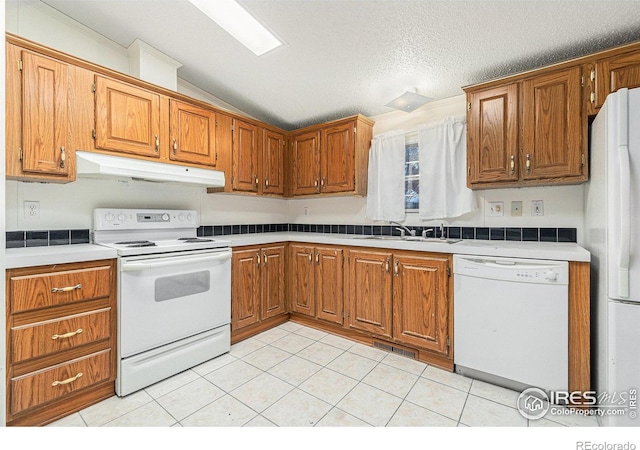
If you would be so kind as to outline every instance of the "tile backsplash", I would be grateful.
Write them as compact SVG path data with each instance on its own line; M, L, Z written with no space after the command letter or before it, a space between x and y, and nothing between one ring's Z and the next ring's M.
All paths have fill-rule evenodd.
M197 235L202 237L273 232L303 232L360 235L401 235L395 226L386 225L304 224L294 224L280 223L273 224L204 225L198 228ZM455 227L444 227L445 237L457 239L557 242L577 242L577 230L573 228L547 228L477 227ZM86 229L67 230L6 231L6 248L17 248L61 245L84 244L90 242L90 230ZM413 230L418 237L424 230L428 230L428 236L441 237L439 227L407 227Z

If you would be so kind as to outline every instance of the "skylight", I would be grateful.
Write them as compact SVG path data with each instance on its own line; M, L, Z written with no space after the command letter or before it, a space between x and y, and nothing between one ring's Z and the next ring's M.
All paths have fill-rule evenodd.
M258 56L262 55L284 44L284 43L275 36L261 23L245 9L234 0L188 0L226 31Z

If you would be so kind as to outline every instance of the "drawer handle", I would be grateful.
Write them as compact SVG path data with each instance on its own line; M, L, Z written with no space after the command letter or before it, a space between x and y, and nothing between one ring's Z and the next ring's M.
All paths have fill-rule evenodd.
M52 288L51 291L52 293L67 292L68 292L80 289L82 288L82 284L78 284L74 286L72 286L61 288Z
M56 334L52 335L52 340L55 340L63 338L69 338L82 333L84 329L80 328L75 331L66 333L61 335Z
M83 376L83 372L79 372L76 376L69 378L65 380L59 381L55 381L52 383L52 387L54 387L60 385L65 385L70 383L74 381Z

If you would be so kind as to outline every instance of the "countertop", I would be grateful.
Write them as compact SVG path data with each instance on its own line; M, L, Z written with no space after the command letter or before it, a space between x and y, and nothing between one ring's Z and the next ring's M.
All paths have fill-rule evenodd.
M434 241L428 242L372 239L359 235L333 234L294 232L276 232L272 233L263 233L219 236L215 237L230 241L232 247L252 245L260 245L286 241L316 244L327 244L399 250L428 251L430 252L505 257L516 257L532 259L542 259L564 261L590 262L590 254L587 250L575 243L536 242L474 240L463 240L450 244Z
M357 235L288 232L247 234L218 236L214 238L231 242L232 248L251 245L262 245L288 241L303 243L375 248L394 250L426 251L440 253L511 257L565 261L590 262L590 252L574 243L530 242L505 241L465 240L450 244L438 241L422 242L417 241L385 240L372 239ZM15 268L88 261L117 258L117 252L113 249L92 244L69 245L5 249L6 269Z
M117 258L117 254L114 249L92 244L75 244L73 245L45 246L39 247L12 248L5 250L5 261L7 269L16 268L79 262Z

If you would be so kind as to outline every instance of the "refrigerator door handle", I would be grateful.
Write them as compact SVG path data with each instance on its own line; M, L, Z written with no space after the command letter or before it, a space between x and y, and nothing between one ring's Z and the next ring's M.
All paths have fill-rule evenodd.
M620 246L618 266L619 294L620 298L629 298L630 294L629 278L630 244L630 235L631 223L630 210L631 206L630 197L631 186L630 173L630 160L628 144L628 125L626 120L620 122L618 130L618 144L620 179L620 219L619 223L620 229ZM628 117L628 94L626 88L619 96L619 113L618 117Z

